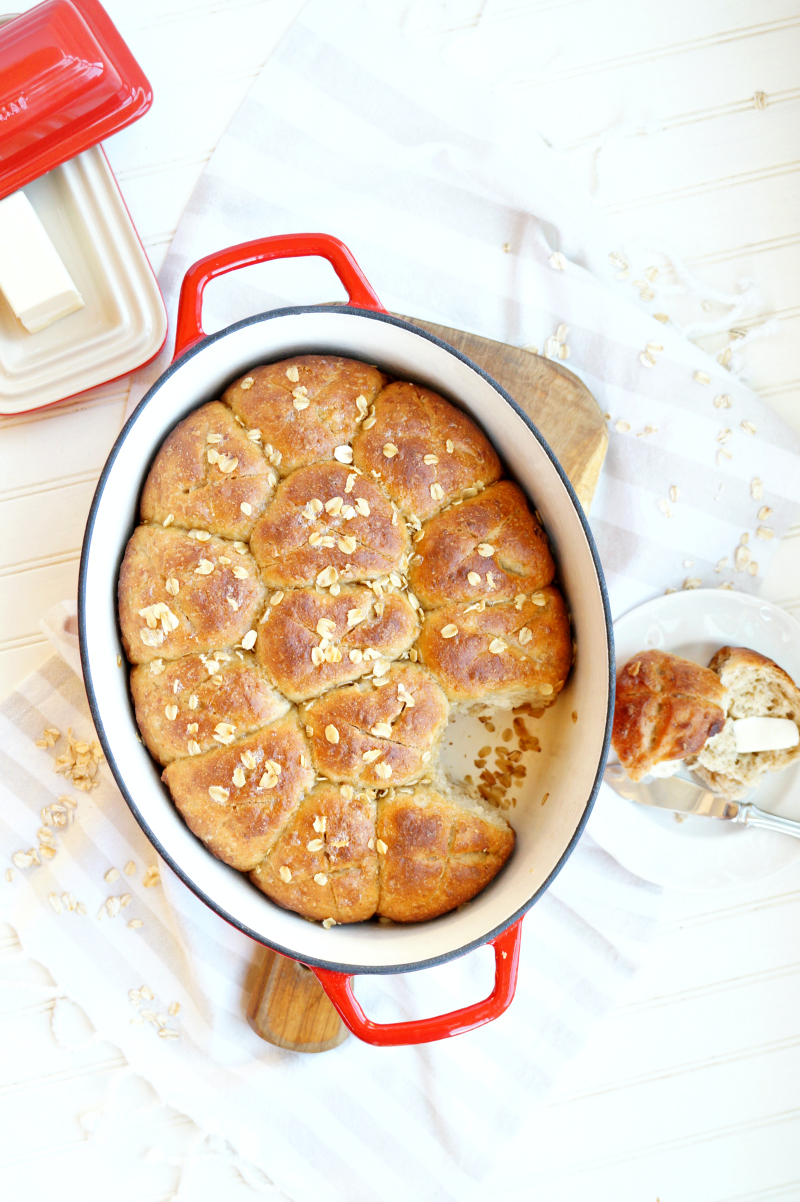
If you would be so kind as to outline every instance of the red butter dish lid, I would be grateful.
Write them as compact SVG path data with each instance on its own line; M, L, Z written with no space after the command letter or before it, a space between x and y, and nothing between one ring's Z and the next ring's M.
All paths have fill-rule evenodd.
M153 100L151 86L105 10L96 0L49 0L0 26L0 199L137 120L148 110Z

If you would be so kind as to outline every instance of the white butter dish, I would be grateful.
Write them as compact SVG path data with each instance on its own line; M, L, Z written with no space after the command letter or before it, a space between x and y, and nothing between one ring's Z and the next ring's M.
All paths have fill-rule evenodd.
M19 324L6 300L0 294L0 414L15 414L47 406L119 377L144 365L158 353L166 339L167 317L158 284L101 147L97 145L26 185L24 190L85 306L36 333L29 333Z

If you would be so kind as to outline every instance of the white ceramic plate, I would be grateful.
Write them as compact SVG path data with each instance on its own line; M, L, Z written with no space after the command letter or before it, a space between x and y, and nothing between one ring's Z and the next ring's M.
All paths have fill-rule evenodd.
M782 870L800 858L800 839L713 819L690 817L679 823L673 814L627 801L603 784L587 829L594 839L633 873L660 885L702 892L762 879ZM770 602L742 593L706 589L680 592L657 598L627 613L614 624L618 669L640 650L655 648L681 655L705 666L722 645L747 646L773 659L796 680L800 680L800 622ZM766 775L754 798L760 808L800 821L800 762L780 773Z

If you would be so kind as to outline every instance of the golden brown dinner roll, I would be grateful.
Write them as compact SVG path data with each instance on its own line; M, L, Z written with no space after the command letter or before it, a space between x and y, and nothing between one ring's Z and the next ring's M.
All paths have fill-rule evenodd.
M386 378L375 366L320 353L253 367L227 389L221 401L204 404L177 425L158 450L143 489L140 526L129 540L119 577L119 615L138 726L182 817L213 854L250 877L272 902L329 926L380 916L402 923L431 919L470 900L496 875L513 851L514 834L503 817L433 771L452 705L475 709L524 705L534 714L554 703L568 677L573 651L570 623L545 533L518 485L502 478L499 458L479 427L463 411L426 387Z
M514 833L500 813L487 808L443 780L432 786L418 786L412 790L400 790L378 803L376 846L379 853L379 914L398 922L424 921L438 916L470 900L494 878L509 858L516 842Z
M128 658L133 663L148 662L155 658L173 658L218 647L232 646L244 640L252 646L248 636L265 602L266 590L259 578L257 566L243 543L230 543L197 530L196 536L173 527L139 526L128 543L119 576L118 597L122 641Z
M473 601L483 598L490 602L514 599L519 593L532 593L551 583L555 569L545 532L529 508L524 493L511 481L501 480L479 494L447 509L423 524L423 537L415 542L416 555L409 573L409 584L426 609L463 601Z
M271 462L283 476L297 468L336 457L336 447L346 448L386 379L377 368L353 360L331 356L306 355L252 369L227 389L222 398L249 427L260 430L262 443Z
M264 859L280 834L289 816L315 780L307 741L298 724L296 713L292 713L242 739L237 739L237 732L230 732L232 743L201 755L174 761L166 767L162 775L179 810L190 829L224 862L242 871L251 871Z
M375 801L373 795L362 791L354 795L352 788L324 783L314 789L291 816L270 853L251 873L252 881L276 903L310 918L346 923L369 919L375 912L378 900L378 857L375 848Z
M501 469L498 457L483 433L463 412L430 390L411 383L395 382L382 391L375 402L374 410L353 437L354 463L366 474L379 478L389 497L406 513L424 521L458 497L470 495L499 478Z
M261 566L263 581L273 588L296 588L318 583L324 587L338 580L347 581L372 580L407 567L409 536L405 525L376 485L346 466L329 462L299 469L279 485L274 500L253 530L250 543L253 554Z
M317 772L332 779L360 786L382 787L406 784L425 775L438 753L438 745L448 721L450 708L445 694L425 668L407 663L395 663L376 681L365 681L329 692L301 709L301 719L305 724Z
M528 702L542 710L553 704L564 685L572 662L572 641L569 617L561 593L551 586L516 601L487 605L483 602L445 606L426 614L417 644L420 659L433 673L451 701L466 706L484 705L508 708Z
M637 654L624 665L617 679L612 743L627 774L633 780L638 780L663 761L680 760L697 753L706 741L721 730L724 722L724 689L715 673L681 657L658 650L648 650Z
M198 528L232 539L246 538L274 492L278 477L276 470L267 463L259 446L238 423L228 408L218 402L211 402L193 412L170 433L157 454L146 480L141 503L141 517L144 522L162 523L170 516L177 527Z
M800 725L800 691L789 674L772 660L749 648L727 646L719 649L708 666L718 677L725 692L726 721L722 730L706 742L690 765L693 771L704 780L713 791L733 799L740 799L758 784L763 774L782 770L800 758L800 745L782 750L753 752L737 752L733 723L736 719L752 717L785 718Z
M406 651L416 639L419 629L417 617L405 595L399 592L390 592L379 599L371 589L360 585L343 585L337 595L308 589L273 593L259 627L256 655L272 683L292 701L301 701L317 695L334 686L344 684L374 672L376 662L384 664Z
M131 689L139 728L149 751L162 766L176 759L202 753L230 741L225 732L233 725L237 738L281 718L290 709L289 702L269 685L251 654L229 650L182 657L172 661L156 659L134 668L131 674Z

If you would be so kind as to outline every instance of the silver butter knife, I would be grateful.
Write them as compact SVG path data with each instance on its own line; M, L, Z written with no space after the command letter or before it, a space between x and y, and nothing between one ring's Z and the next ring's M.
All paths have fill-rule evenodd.
M662 779L655 778L647 782L632 782L619 764L605 766L604 779L620 796L638 803L679 813L719 818L800 837L800 822L762 811L750 801L731 801L701 786L674 776Z

